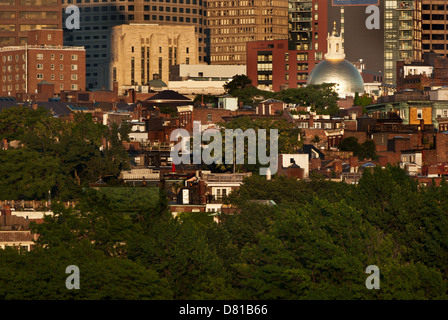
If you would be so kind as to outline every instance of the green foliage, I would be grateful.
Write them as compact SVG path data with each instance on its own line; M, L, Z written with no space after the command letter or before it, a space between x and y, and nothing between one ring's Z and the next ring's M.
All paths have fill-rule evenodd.
M21 254L14 250L0 250L0 267L3 271L0 275L0 299L17 300L103 300L170 299L173 295L166 280L160 278L157 273L129 260L109 258L88 246L79 246L73 249L59 248L46 249L38 248L31 252ZM75 265L79 267L80 273L80 290L68 290L64 284L68 276L64 271L68 265Z
M352 103L356 106L360 106L365 107L365 106L373 103L373 99L367 94L365 94L361 97L359 97L359 93L355 93L354 103Z
M228 82L225 83L223 87L224 87L225 91L230 94L234 93L235 91L239 91L246 88L251 87L252 87L252 80L247 77L248 76L241 74L243 75L237 75L233 76L232 80Z
M270 145L271 139L270 130L274 129L278 129L278 150L279 154L284 153L293 153L300 149L303 143L303 142L299 140L300 129L298 129L292 124L283 119L279 120L261 119L252 120L248 117L234 118L231 121L217 124L222 128L223 158L225 155L225 130L230 129L234 130L241 129L243 132L249 129L254 129L258 140L258 130L262 129L266 130L266 155L270 156ZM236 165L238 171L245 169L254 173L258 171L261 166L258 162L256 165L250 165L247 156L249 147L246 139L245 138L244 152L245 158L244 165ZM225 165L223 164L218 166L221 170L229 170L233 165Z
M360 160L369 159L374 160L378 159L376 152L376 146L374 140L366 140L363 144L359 144L357 137L347 137L340 142L339 149L342 151L352 151L354 156L357 156Z
M337 115L339 112L339 108L337 104L339 98L337 93L334 89L334 84L330 84L324 83L325 84L313 85L308 85L303 87L287 89L276 93L274 96L277 99L287 103L297 104L303 106L311 107L311 111L315 111L319 114Z
M24 107L13 107L0 111L0 138L19 141L20 147L16 150L11 148L0 152L2 163L0 170L0 187L3 183L14 188L0 188L0 194L6 199L14 199L37 200L48 198L46 195L50 189L53 198L67 200L77 198L82 187L87 187L89 183L93 183L99 180L110 181L116 180L121 170L129 168L128 156L122 145L122 141L128 141L130 127L127 123L113 124L110 128L101 124L94 123L90 114L75 113L73 121L68 122L55 118L45 109L40 107L35 110ZM107 142L107 146L103 149L103 138Z
M182 213L175 218L169 213L166 195L163 188L106 188L99 191L89 190L82 193L79 204L74 208L66 208L59 203L54 206L55 216L46 216L44 224L33 225L33 231L40 234L35 251L21 252L10 249L0 251L0 299L209 299L214 300L237 299L264 300L278 299L347 300L447 299L448 279L448 199L448 184L443 181L440 187L420 187L400 167L366 169L357 186L318 179L307 181L275 176L270 180L255 175L245 180L243 185L229 196L229 201L236 212L219 215L220 223L216 223L207 212ZM65 289L65 267L77 264L81 273L81 290ZM380 268L380 290L368 290L364 284L368 276L365 271L370 264ZM274 200L276 205L264 205L252 200Z
M241 102L246 106L256 106L261 102L267 99L273 98L274 97L274 93L269 91L264 91L252 86L248 86L241 89L231 91L231 95L238 98L240 102Z

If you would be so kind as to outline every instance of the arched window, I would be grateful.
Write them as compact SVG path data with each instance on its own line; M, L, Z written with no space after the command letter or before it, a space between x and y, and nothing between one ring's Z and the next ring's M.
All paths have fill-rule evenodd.
M339 43L337 43L336 46L336 52L339 52Z

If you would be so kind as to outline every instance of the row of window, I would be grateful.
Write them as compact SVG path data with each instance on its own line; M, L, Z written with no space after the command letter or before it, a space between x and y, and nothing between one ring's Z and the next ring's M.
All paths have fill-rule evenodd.
M206 21L202 19L192 18L188 17L184 18L185 17L170 16L152 15L151 20L164 21L182 22L191 23L197 23L206 25ZM87 16L80 20L86 22L95 21L100 21L100 16L95 16L91 17ZM111 15L110 20L114 21L117 20L124 20L126 19L125 15ZM135 21L135 15L131 14L127 16L127 21ZM109 21L109 16L108 15L101 16L101 21ZM150 15L144 15L144 20L150 20Z
M72 54L71 56L71 60L75 61L78 60L78 55L76 54ZM44 58L44 54L37 54L37 60L43 60ZM64 54L60 54L59 56L59 60L64 60ZM55 60L55 54L51 54L50 57L51 60Z
M78 75L76 74L72 74L70 78L70 79L74 81L78 80ZM44 75L42 74L37 74L37 79L42 80L44 79ZM52 79L50 80L55 80L55 75L53 74L51 74L50 78ZM59 80L64 80L64 75L61 74L59 78Z
M13 88L17 91L20 89L20 85L16 84L15 86L11 85L5 86L7 85L2 86L2 91L5 92L10 92L14 89ZM70 86L71 90L78 90L78 85L76 84L71 84ZM22 90L26 90L26 85L24 84L22 84ZM60 84L60 90L64 90L64 85L62 84Z
M155 6L143 5L143 11L154 11L179 13L196 14L202 15L206 16L206 11L201 9L196 9L177 7ZM126 10L126 6L122 5L123 6L114 6L90 7L83 8L83 7L79 8L81 12L100 12L100 11L104 12L108 12L109 7L111 12L123 11L135 11L134 5L128 5Z
M42 70L44 69L44 65L42 64L37 64L37 68L38 70ZM78 70L78 65L73 65L72 63L71 68L71 70L74 71ZM55 65L53 64L51 64L50 68L51 70L55 70ZM64 66L62 63L60 66L60 70L64 70Z

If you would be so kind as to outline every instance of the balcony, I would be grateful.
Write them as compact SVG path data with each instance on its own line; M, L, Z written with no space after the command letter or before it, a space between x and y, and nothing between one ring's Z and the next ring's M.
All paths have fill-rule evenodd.
M310 17L298 17L294 18L295 17L291 18L291 21L294 22L311 22L312 20L312 18Z
M242 182L244 178L249 177L253 174L249 173L236 173L234 174L205 174L204 173L203 178L206 183L217 182L223 183L236 182Z
M402 2L398 4L397 10L413 10L414 8L415 7L411 4L407 2L402 1Z
M308 12L312 11L312 6L299 6L294 8L293 8L289 11L292 12Z

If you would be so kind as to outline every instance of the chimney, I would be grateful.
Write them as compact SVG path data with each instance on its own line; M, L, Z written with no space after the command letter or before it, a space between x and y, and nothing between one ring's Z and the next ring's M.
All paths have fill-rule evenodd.
M269 181L271 180L271 172L270 168L267 168L266 173L266 180Z
M1 211L1 215L4 216L11 216L11 209L9 205L4 205Z
M309 122L308 126L309 128L313 128L314 124L314 118L312 114L311 113L309 119L308 124Z
M200 204L206 204L205 187L205 182L202 180L200 180L199 183L198 188L200 200Z
M350 172L357 172L358 170L359 165L358 161L358 157L354 156L350 157L349 160Z
M334 162L333 167L334 167L334 171L337 173L342 173L342 161L340 159L336 159Z
M104 149L107 149L107 142L106 138L103 137L102 140L102 145Z

